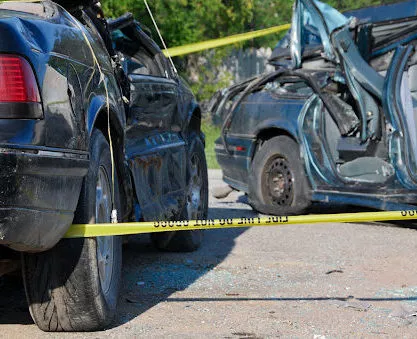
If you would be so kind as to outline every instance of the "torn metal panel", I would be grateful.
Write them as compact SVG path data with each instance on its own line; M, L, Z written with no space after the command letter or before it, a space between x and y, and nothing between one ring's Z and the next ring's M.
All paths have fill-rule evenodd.
M221 125L221 124L225 118L230 112L234 103L239 99L248 85L260 77L254 77L242 82L237 84L226 89L216 92L210 101L209 106L207 110L211 115L213 124L217 125Z
M306 48L313 49L322 45L325 58L332 61L336 60L336 56L334 52L334 48L330 40L330 35L338 28L349 25L349 21L345 16L326 4L316 0L296 0L294 7L294 11L291 38L291 52L293 64L293 68L300 68L302 61L302 57Z
M185 142L178 142L175 149L167 149L167 144L160 144L154 147L151 153L138 150L130 155L129 165L133 178L137 199L141 210L141 214L144 220L170 220L177 216L185 202L184 197L187 185L186 180L186 169L185 146Z

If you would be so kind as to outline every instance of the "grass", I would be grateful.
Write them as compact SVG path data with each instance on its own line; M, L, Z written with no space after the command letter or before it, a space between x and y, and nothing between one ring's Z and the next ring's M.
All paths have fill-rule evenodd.
M217 126L215 126L209 122L203 120L202 125L202 131L204 132L206 139L206 144L205 148L207 163L208 168L211 169L220 169L215 156L214 146L215 148L215 140L220 136L221 128Z

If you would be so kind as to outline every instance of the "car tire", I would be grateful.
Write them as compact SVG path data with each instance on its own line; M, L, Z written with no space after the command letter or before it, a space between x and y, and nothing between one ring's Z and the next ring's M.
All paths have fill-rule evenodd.
M256 210L264 214L281 215L287 215L300 214L311 204L310 189L300 155L299 146L294 140L287 136L277 136L267 141L259 148L254 157L250 171L249 182L249 192L248 196L251 206Z
M23 274L25 289L30 310L33 319L40 329L47 331L93 331L103 329L112 321L116 311L121 274L122 258L122 237L98 237L97 238L63 239L53 248L49 251L37 254L24 254L23 259ZM90 142L90 167L82 187L79 202L75 214L74 223L91 223L110 222L112 206L111 181L111 162L109 145L103 134L99 130L94 130ZM120 210L120 200L116 176L114 194L116 207Z
M206 220L208 213L208 180L207 165L205 156L204 145L200 135L193 133L189 139L187 167L187 187L186 202L182 210L179 214L179 220ZM196 250L201 246L204 234L203 230L195 230L193 231L186 231L155 233L151 234L152 241L157 248L164 251L181 252L191 252Z

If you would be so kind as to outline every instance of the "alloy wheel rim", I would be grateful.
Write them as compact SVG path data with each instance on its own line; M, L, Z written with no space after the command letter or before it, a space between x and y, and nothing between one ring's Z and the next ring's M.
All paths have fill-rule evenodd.
M113 237L96 237L97 247L97 258L100 281L103 293L106 294L110 288L111 280L113 269L114 256L113 245ZM111 191L109 179L106 171L104 167L100 165L96 189L96 223L109 223L111 219L111 211L112 207L111 198Z

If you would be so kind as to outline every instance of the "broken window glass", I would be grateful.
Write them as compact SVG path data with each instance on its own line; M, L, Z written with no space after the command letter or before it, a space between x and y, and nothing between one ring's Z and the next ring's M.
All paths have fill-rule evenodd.
M298 0L295 4L294 9L293 24L291 40L292 48L293 67L296 68L300 67L302 62L302 56L307 49L315 49L323 47L324 55L328 60L335 60L335 55L330 40L330 36L333 31L348 24L350 20L339 12L330 6L317 0Z

